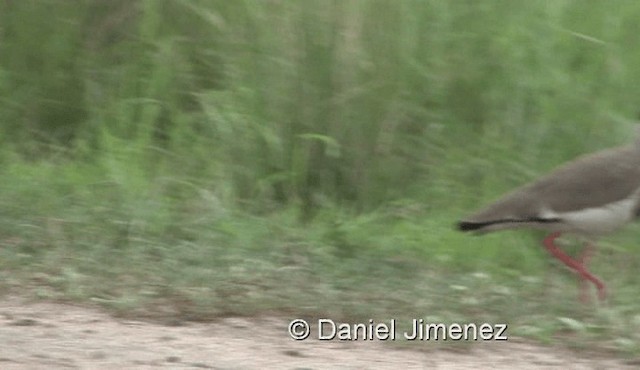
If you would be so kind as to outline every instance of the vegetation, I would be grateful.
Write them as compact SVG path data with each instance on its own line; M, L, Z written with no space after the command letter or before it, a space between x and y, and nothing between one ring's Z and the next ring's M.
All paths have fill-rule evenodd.
M205 320L225 315L283 314L289 316L323 316L338 320L423 318L432 322L509 323L508 335L615 349L632 355L640 352L640 305L636 227L603 242L592 269L613 288L609 304L579 305L576 278L549 257L539 243L541 234L507 232L475 238L454 231L455 220L500 194L577 155L629 141L640 94L640 3L633 1L311 1L131 0L98 1L29 0L0 2L0 206L0 293L98 303L120 314L161 318ZM579 244L567 237L567 250Z

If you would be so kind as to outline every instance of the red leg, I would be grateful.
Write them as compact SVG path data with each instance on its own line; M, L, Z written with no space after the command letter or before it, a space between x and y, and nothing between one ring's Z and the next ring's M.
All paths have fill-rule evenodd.
M590 243L586 243L585 246L578 259L578 261L585 269L594 253L594 246ZM580 300L585 303L589 303L589 281L581 275L580 281L581 285Z
M553 242L556 238L560 236L561 232L554 232L546 237L543 241L543 244L550 253L569 267L578 273L583 281L590 281L595 285L598 290L598 295L601 300L606 299L606 288L603 282L586 270L584 263L591 257L591 251L588 247L584 254L580 257L580 261L571 258L557 247Z

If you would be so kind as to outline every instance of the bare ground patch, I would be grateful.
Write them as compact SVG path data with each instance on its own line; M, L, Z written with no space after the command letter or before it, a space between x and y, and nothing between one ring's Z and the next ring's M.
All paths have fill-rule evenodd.
M383 369L473 369L480 368L511 369L515 368L528 369L548 368L591 369L632 368L631 364L621 359L604 355L586 355L586 351L578 353L562 348L548 347L521 340L481 343L461 347L460 352L423 342L410 346L399 346L375 341L361 342L322 342L315 340L296 342L287 336L287 320L280 318L247 319L243 318L224 319L214 323L190 323L180 326L167 326L155 323L114 318L98 309L56 303L28 302L21 299L6 297L0 300L0 369L71 368L89 369L158 368L249 369L366 369L370 368Z

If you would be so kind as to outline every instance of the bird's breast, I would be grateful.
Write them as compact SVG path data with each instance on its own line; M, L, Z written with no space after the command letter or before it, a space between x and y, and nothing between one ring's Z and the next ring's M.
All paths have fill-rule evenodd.
M555 213L555 216L561 219L568 229L572 229L579 233L593 235L608 234L622 227L631 221L636 217L638 206L638 198L635 196L629 198L599 206L573 211L559 213Z

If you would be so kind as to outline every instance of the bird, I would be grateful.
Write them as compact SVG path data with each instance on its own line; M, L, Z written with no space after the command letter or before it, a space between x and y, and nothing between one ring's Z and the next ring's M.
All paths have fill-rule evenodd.
M457 229L463 232L474 232L478 234L508 229L529 228L547 231L549 233L542 241L543 246L555 257L579 275L582 285L580 296L581 301L588 301L589 281L597 288L598 298L603 302L607 297L607 288L603 281L589 271L587 266L595 248L594 244L599 237L616 231L640 216L640 125L637 125L638 136L633 143L583 155L558 167L540 178L517 188L458 222ZM564 233L576 235L585 242L585 246L578 258L572 258L553 242Z

